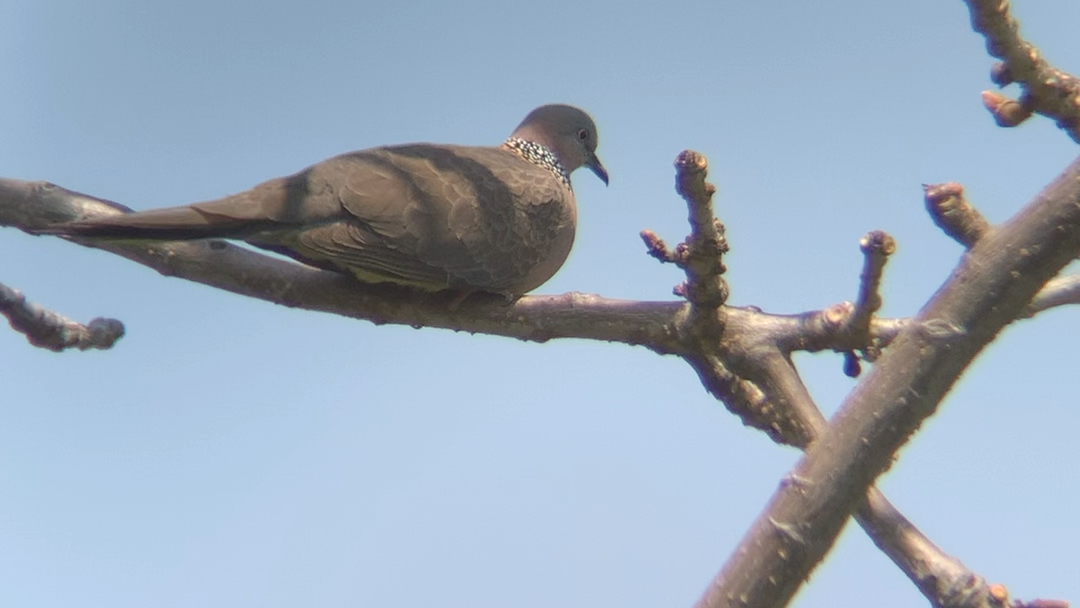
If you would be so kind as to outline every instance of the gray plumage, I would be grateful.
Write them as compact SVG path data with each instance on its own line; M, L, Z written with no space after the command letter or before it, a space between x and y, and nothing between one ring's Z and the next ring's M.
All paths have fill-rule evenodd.
M596 155L597 137L595 124L585 112L567 105L546 105L531 112L502 146L487 147L417 144L368 149L336 156L288 177L270 180L252 189L214 201L68 223L51 228L46 232L81 237L175 240L207 238L239 239L318 267L347 272L366 282L389 282L430 290L487 291L519 296L543 284L561 267L571 249L576 227L576 205L568 175L585 165L607 184L607 174Z

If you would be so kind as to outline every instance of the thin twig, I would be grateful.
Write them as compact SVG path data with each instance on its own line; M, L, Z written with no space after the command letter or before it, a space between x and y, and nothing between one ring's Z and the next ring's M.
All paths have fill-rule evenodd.
M1071 274L1051 280L1022 313L1020 318L1030 318L1041 312L1057 307L1076 304L1080 304L1080 274Z
M965 0L970 10L973 29L986 37L988 54L1003 60L1003 64L994 68L992 77L996 83L1002 86L1015 82L1022 86L1021 98L1012 105L996 98L984 96L984 101L1001 126L1014 126L1022 122L1026 114L1037 112L1050 118L1080 144L1080 79L1054 67L1044 58L1036 47L1020 37L1018 22L1010 12L1008 0Z
M684 267L687 277L685 296L692 306L715 309L727 300L728 288L722 276L725 271L722 257L728 250L724 227L714 215L712 197L716 190L715 186L706 181L708 163L704 156L691 150L686 150L679 154L675 161L676 171L676 190L687 202L691 232L680 249L686 251Z
M109 318L95 318L85 325L53 312L27 300L19 290L0 283L0 314L4 315L13 329L23 334L32 345L57 352L73 348L81 350L96 349L110 349L124 334L124 326L122 322Z
M873 316L882 306L880 287L885 265L889 258L896 250L895 240L885 232L879 230L866 234L860 242L860 249L865 257L860 279L858 295L848 324L844 329L857 341L862 343L860 350L867 361L873 362L880 354L880 348L873 343L870 330ZM845 356L845 374L851 377L858 377L862 370L854 351L846 351Z

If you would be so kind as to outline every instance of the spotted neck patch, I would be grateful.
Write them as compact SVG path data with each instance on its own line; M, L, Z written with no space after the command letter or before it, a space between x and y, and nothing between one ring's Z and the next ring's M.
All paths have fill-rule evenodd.
M529 161L551 171L568 189L572 189L568 173L552 151L548 148L538 143L518 138L511 137L503 144L513 150Z

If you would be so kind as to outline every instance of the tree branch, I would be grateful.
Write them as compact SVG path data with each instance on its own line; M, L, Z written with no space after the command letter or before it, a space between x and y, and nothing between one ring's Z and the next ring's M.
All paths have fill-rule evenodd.
M694 308L701 308L700 314L711 314L727 300L728 287L722 276L725 270L721 257L728 251L724 225L719 222L713 209L712 197L716 190L714 185L706 181L708 163L704 156L690 150L685 150L676 157L676 191L686 200L689 212L688 218L691 228L691 233L677 251L684 252L680 266L686 271L687 281L682 288L676 288L677 295L684 295Z
M733 308L721 307L713 312L721 318L718 325L702 304L700 314L690 314L682 325L682 334L699 337L699 344L685 356L709 391L748 425L766 432L774 441L803 448L826 432L828 425L795 368L789 353L778 347L784 340L754 324L749 324ZM931 542L873 487L856 512L856 518L877 545L892 559L936 607L975 589L988 594L989 584ZM873 315L881 306L879 287L886 259L895 251L895 241L879 230L864 237L860 244L864 257L858 300L804 317L803 333L810 324L823 335L845 335L868 352ZM699 219L692 221L692 232L673 255L652 231L642 231L651 255L665 261L673 260L687 271L687 283L701 282L683 260L694 253L694 243L710 241L700 230L720 224ZM676 164L679 184L691 181L683 172L693 172L697 192L710 194L714 189L704 182L705 161ZM693 218L696 207L711 206L707 196L685 196ZM804 480L794 475L785 479L783 484L798 488ZM701 289L682 290L688 298ZM791 533L793 529L780 525L776 527ZM709 268L706 259L697 267Z
M1045 286L1022 314L1020 318L1031 318L1040 312L1064 305L1080 304L1080 275L1072 274L1053 279Z
M698 304L679 302L628 302L575 293L552 296L526 296L509 305L500 298L477 295L454 309L447 294L424 294L392 286L360 284L349 277L274 258L224 242L124 243L113 241L75 241L83 245L105 249L151 267L168 276L178 276L237 293L287 305L385 323L437 327L537 341L569 337L603 340L645 346L661 354L680 354L694 367L706 388L746 422L769 433L777 441L803 447L822 432L825 421L802 386L787 354L796 350L850 350L866 347L866 335L854 336L849 328L869 324L869 335L875 344L888 345L907 324L907 320L871 318L884 255L892 251L891 238L870 239L858 306L846 303L797 315L771 315L755 309L718 306L716 296L726 293L719 257L726 249L721 223L700 219L712 213L710 197L714 189L705 182L705 158L686 152L676 167L694 174L692 179L680 176L681 188L691 208L692 235L672 254L658 237L646 231L653 254L686 268L695 251L702 252L693 266L701 270L687 281L703 284L690 293L711 295ZM12 225L28 231L80 217L128 211L124 206L46 184L0 179L0 225ZM908 524L910 531L892 530L891 534L873 533L874 540L919 584L919 573L909 565L931 561L909 547L934 546ZM885 506L860 516L867 530L888 530L892 521L907 521L882 498ZM939 551L934 559L956 561ZM900 541L914 534L922 542ZM790 369L788 375L768 362Z
M155 269L163 275L179 277L235 293L284 305L368 320L376 324L390 323L442 328L542 342L554 338L574 337L641 345L664 354L680 350L670 325L686 305L681 302L642 302L617 300L573 292L556 296L527 296L508 305L500 295L476 294L455 308L450 305L455 295L447 293L429 294L385 284L365 284L343 275L264 255L246 248L221 241L159 242L128 242L103 240L71 239L80 245L102 249ZM13 226L29 232L63 221L121 212L125 206L71 191L47 183L0 179L0 225Z
M788 478L800 480L799 485L783 484L698 603L699 607L785 605L832 545L850 513L859 505L873 482L890 465L897 450L932 413L967 365L1005 326L1017 318L1047 281L1080 253L1080 159L1012 219L980 239L933 298L904 329L867 376L846 399L827 431L809 447Z
M1041 54L1037 48L1019 36L1019 23L1010 13L1008 0L965 0L970 10L973 29L985 36L988 54L1003 60L1002 64L995 66L991 77L1000 87L1016 82L1023 88L1018 102L989 91L983 94L984 103L1000 126L1010 127L1022 123L1033 111L1051 118L1076 141L1080 144L1080 79L1052 66Z
M980 212L966 200L962 184L954 182L932 185L924 185L924 198L928 212L935 223L949 236L969 250L990 228L990 224Z
M41 306L28 301L19 290L0 284L0 314L4 315L13 329L24 334L32 345L58 352L71 348L82 350L95 349L108 349L124 335L124 326L120 321L109 318L96 318L84 325L48 310Z
M973 590L989 593L989 583L930 541L875 488L871 487L853 515L875 543L920 590L934 606L967 606L953 601L959 597L968 597ZM760 389L759 401L774 404L799 420L799 428L804 429L807 440L813 442L828 430L828 422L816 405L788 355L764 343L754 343L753 336L748 336L750 343L744 345L748 356L752 351L756 356L739 358L744 364L734 366ZM798 488L806 481L794 474L786 477L782 483Z

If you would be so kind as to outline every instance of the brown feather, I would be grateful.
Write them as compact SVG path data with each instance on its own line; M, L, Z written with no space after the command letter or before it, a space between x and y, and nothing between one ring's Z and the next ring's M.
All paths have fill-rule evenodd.
M566 259L574 238L577 211L569 184L549 167L530 160L508 147L471 147L416 144L358 151L331 158L288 177L271 180L245 192L193 205L106 217L59 225L48 232L86 237L171 240L209 238L239 239L320 267L344 271L370 282L388 281L433 290L447 289L478 290L520 294L531 290L550 278ZM578 156L594 158L595 140ZM567 133L578 133L570 124ZM575 140L564 145L582 145Z

